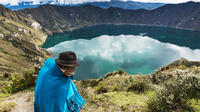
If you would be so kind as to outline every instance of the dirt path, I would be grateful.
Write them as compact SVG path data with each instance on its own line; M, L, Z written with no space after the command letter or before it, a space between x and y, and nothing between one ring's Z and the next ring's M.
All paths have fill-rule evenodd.
M5 101L8 102L15 102L16 104L16 106L9 112L34 112L34 93L32 92L26 92L24 93L18 93L7 98L6 99Z

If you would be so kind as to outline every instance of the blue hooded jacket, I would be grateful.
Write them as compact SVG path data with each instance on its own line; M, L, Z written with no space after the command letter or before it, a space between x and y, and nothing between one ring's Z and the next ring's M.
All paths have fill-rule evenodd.
M43 64L43 65L39 72L36 83L35 90L35 97L34 108L34 112L79 112L80 108L82 111L83 106L85 105L85 101L80 95L78 92L76 85L73 83L72 78L73 80L73 75L69 77L66 77L64 74L56 64L54 58L48 58Z

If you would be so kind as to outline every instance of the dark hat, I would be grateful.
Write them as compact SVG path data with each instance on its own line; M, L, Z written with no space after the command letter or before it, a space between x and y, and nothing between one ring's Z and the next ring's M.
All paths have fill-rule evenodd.
M65 51L61 53L60 52L58 59L55 60L56 64L64 66L68 66L73 67L81 65L77 62L76 61L76 54L72 51Z

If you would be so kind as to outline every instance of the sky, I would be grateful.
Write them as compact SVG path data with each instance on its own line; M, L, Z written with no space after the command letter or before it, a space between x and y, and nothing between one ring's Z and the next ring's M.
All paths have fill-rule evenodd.
M108 1L112 1L110 0L0 0L0 4L4 4L4 5L8 4L13 5L18 5L19 2L26 1L31 1L34 3L32 4L37 4L41 2L42 1L44 3L50 2L54 3L59 2L61 4L70 4L68 3L75 4L87 2L93 2ZM119 0L122 1L131 1L144 2L159 3L181 3L191 1L200 2L200 0Z

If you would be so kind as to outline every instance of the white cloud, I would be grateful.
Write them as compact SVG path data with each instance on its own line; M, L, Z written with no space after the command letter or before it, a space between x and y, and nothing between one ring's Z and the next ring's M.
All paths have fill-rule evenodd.
M187 47L181 47L173 44L161 42L155 39L150 38L146 36L136 35L124 35L114 36L102 35L102 36L89 40L83 39L79 39L70 41L66 41L58 44L53 47L46 49L51 51L56 54L56 59L59 53L66 50L74 51L77 53L78 59L81 63L82 66L78 70L78 74L94 74L90 77L95 78L93 75L96 74L95 76L99 74L103 74L107 72L110 72L114 70L122 68L126 71L130 73L139 73L137 72L147 73L151 72L160 67L181 58L185 58L189 60L200 61L200 49L193 50Z
M39 4L41 2L45 3L44 4L49 2L63 4L69 4L70 3L75 4L91 1L98 1L96 2L101 1L111 1L109 0L1 0L0 3L1 4L6 4L4 5L8 4L13 5L19 5L17 4L23 1L29 2L33 2L33 4Z
M172 61L178 59L182 57L186 58L190 60L199 60L200 62L200 51L199 49L193 50L187 47L181 47L173 44L167 43L163 43L155 39L149 38L148 36L134 35L124 35L114 36L102 35L102 36L88 40L84 39L80 39L69 41L63 42L53 47L47 49L54 52L57 54L63 50L72 50L77 51L79 55L79 59L84 60L85 57L90 56L97 56L105 59L109 61L117 62L119 58L115 58L115 56L120 57L131 55L133 56L135 55L139 56L146 55L154 57L162 57L162 55L168 56L170 56L165 58L173 57L173 60L169 60ZM127 58L124 58L123 61L126 61Z
M44 3L52 2L55 3L57 2L61 4L67 4L71 3L74 4L88 2L93 2L108 1L112 1L110 0L0 0L0 3L3 4L7 4L16 5L20 2L25 1L31 1L34 3L32 4L37 4L42 1ZM191 1L191 0L120 0L123 1L131 1L146 2L150 2L165 3L180 3L184 2ZM200 2L200 0L192 0L193 1Z
M200 2L200 0L135 0L133 1L144 2L150 2L163 3L181 3L191 1Z
M0 3L3 4L17 5L19 5L17 4L23 1L26 2L33 2L33 4L37 4L41 1L44 1L42 2L47 3L49 1L54 1L52 0L1 0Z

